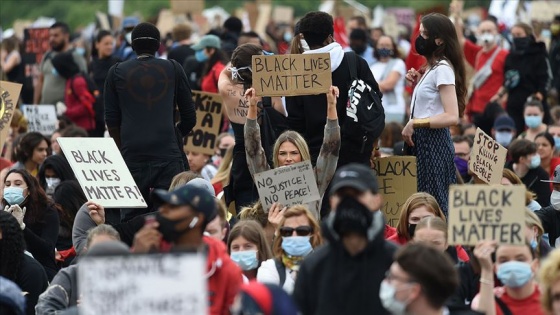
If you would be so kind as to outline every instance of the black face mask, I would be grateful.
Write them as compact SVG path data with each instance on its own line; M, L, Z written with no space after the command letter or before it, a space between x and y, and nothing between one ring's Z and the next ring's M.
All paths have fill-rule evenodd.
M224 158L226 154L227 150L227 148L219 148L220 154L221 157Z
M351 233L355 233L366 236L368 228L371 226L373 219L373 213L361 203L354 198L350 197L344 197L337 207L336 210L333 226L334 230L340 235Z
M409 224L408 226L408 230L411 240L414 236L414 235L417 224Z
M418 53L419 54L426 57L431 56L437 48L437 46L435 42L435 39L431 39L431 38L426 39L419 35L416 39L415 44L415 48Z
M176 230L176 226L182 222L190 218L181 219L177 220L170 220L164 217L160 213L156 213L156 220L159 224L158 229L162 235L163 239L168 242L174 242L187 232L189 230L193 228L195 224L191 224L185 228L181 230ZM198 221L198 218L195 219Z
M360 55L364 53L367 48L367 46L351 46L351 48L356 54Z
M531 42L531 37L530 37L526 36L528 37L523 37L513 38L513 49L515 52L522 53L530 46Z

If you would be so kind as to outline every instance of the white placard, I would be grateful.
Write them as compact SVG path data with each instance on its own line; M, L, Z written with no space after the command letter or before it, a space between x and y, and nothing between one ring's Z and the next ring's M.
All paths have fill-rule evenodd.
M284 206L291 206L297 204L305 204L320 199L315 176L311 161L305 161L299 163L274 169L256 174L255 177L255 184L258 190L263 208L267 213L273 203L279 203Z
M207 315L207 294L205 274L206 260L202 254L156 254L154 255L140 255L93 257L81 259L78 270L78 281L80 296L80 314L87 315L167 315L184 314Z
M33 132L38 132L46 136L50 136L56 130L58 122L57 114L55 105L22 105L22 110L23 114L28 121L28 131Z
M107 208L145 208L147 205L144 200L113 139L111 138L71 138L59 137L57 139L81 186L85 194L88 199L98 203Z

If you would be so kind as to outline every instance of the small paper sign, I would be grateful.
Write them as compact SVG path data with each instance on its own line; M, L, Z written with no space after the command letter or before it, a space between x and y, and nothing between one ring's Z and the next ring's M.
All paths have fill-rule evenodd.
M273 203L278 203L287 207L298 204L304 204L321 199L320 198L311 161L306 161L266 171L255 175L255 183L257 187L262 205L267 213Z
M491 184L500 184L502 179L503 171L507 154L507 149L485 133L478 127L474 139L474 144L471 153L469 163L469 170L486 183Z
M496 186L478 185L451 185L449 192L449 224L448 243L454 245L475 245L482 240L494 240L501 244L521 245L525 243L525 189L523 185Z
M24 115L28 121L28 130L34 132L38 132L46 136L49 136L53 134L57 127L58 120L55 105L22 105L22 111Z
M120 152L112 138L73 138L59 137L57 139L81 186L88 200L94 201L107 208L146 208L147 205L123 159Z

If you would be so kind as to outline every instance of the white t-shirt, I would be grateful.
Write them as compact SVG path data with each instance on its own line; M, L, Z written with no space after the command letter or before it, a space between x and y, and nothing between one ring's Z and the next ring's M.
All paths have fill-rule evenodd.
M444 110L439 92L439 86L444 85L455 85L455 77L453 68L446 60L442 60L433 67L427 70L425 74L420 78L419 83L414 90L412 97L412 108L411 110L414 114L412 118L427 118L444 113Z
M377 82L380 82L384 80L389 76L391 72L397 72L400 74L400 78L393 90L383 92L382 104L386 113L402 114L403 118L406 111L403 93L404 93L405 79L406 67L404 61L399 58L395 58L391 69L387 74L385 78L383 78L387 67L391 61L387 62L383 62L379 61L371 66L370 68Z

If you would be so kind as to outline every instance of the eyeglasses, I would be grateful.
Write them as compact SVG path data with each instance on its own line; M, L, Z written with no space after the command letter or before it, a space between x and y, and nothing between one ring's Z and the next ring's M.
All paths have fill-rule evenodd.
M299 226L295 228L287 227L281 227L280 230L280 235L283 237L288 237L292 236L294 231L296 232L297 236L308 236L312 234L314 229L310 226Z

